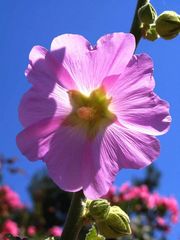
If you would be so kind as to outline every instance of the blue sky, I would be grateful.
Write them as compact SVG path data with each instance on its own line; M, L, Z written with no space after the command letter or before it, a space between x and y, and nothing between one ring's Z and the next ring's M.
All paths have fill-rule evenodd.
M43 165L41 162L31 163L22 156L16 146L15 138L17 133L22 129L18 119L17 110L22 94L30 87L24 76L24 71L27 65L29 52L34 45L42 45L48 49L53 38L58 35L65 33L77 33L83 35L93 43L101 36L107 33L123 31L128 32L130 27L134 11L136 1L129 0L125 1L115 0L40 0L36 1L12 0L1 0L0 5L1 9L0 20L0 85L1 92L0 97L0 151L7 156L17 156L19 160L17 164L27 171L27 176L6 176L6 182L10 184L13 188L21 194L23 200L28 203L29 199L25 189L34 171L41 169ZM156 91L160 96L170 102L173 121L169 133L160 137L161 145L161 154L157 161L157 165L162 172L162 179L160 187L160 193L167 195L173 195L180 200L179 184L180 180L180 120L180 79L179 75L180 63L179 59L180 47L180 37L171 41L167 41L160 39L152 43L148 41L142 40L137 50L137 53L146 52L153 58L155 66ZM180 13L180 7L179 0L166 0L156 1L152 1L158 13L160 13L165 10L175 10ZM143 170L137 171L123 170L117 177L117 184L130 179L133 176L142 176ZM177 239L180 234L180 225L175 227L169 239Z

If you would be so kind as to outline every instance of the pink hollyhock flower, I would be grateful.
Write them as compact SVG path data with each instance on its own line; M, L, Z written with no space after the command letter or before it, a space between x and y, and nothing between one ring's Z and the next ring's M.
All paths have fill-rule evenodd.
M159 226L163 226L167 224L166 223L165 219L161 217L157 217L156 219L157 223Z
M179 222L179 212L176 213L171 215L171 219L172 223L176 224L177 223Z
M61 228L57 226L53 226L53 227L49 229L49 234L56 237L57 235L57 237L61 236L62 232L62 228Z
M110 186L108 193L104 196L102 197L106 198L110 198L109 199L115 196L116 194L117 189L116 186L112 185L113 186Z
M107 199L112 202L115 203L119 202L119 196L117 194L117 187L113 185L111 186L110 187L110 188L107 194L102 197L106 199Z
M166 222L164 218L158 216L156 219L156 220L158 227L159 227L166 232L169 232L170 231L170 227Z
M130 190L131 186L129 182L126 182L122 184L119 190L121 192L119 193L124 193Z
M7 234L12 234L13 236L17 236L19 233L19 229L17 224L13 221L9 219L5 221L3 227L2 232L4 235Z
M179 208L178 203L176 199L176 198L173 197L169 197L167 203L166 202L167 206L167 207L172 214L178 214L179 212Z
M145 200L149 198L150 194L148 189L146 185L136 186L131 186L130 184L126 183L122 185L120 189L120 201L130 201L134 199L141 199L145 201Z
M156 208L158 205L159 199L161 198L159 194L156 192L151 194L150 194L148 198L146 200L147 207L150 209Z
M179 208L177 200L173 197L161 197L157 203L158 206L162 206L161 205L163 206L170 212L171 216L171 220L173 223L177 223L179 219Z
M67 191L78 191L82 189L88 198L95 199L106 194L119 170L123 168L142 168L150 164L159 154L159 142L154 136L163 134L168 131L170 120L168 104L157 96L153 91L155 85L153 77L153 64L151 59L147 54L133 55L135 48L135 40L133 34L116 33L103 36L97 42L96 46L92 46L85 38L79 35L67 34L56 37L52 42L50 51L40 46L34 46L29 55L30 62L25 74L33 87L23 96L19 109L19 117L25 129L17 137L17 144L24 155L31 160L41 159L46 163L49 174L59 187Z
M14 209L20 209L24 208L24 206L20 199L19 195L15 192L8 186L5 185L0 187L0 193L4 194L3 195L3 201L10 207Z
M37 230L35 226L29 226L27 229L27 234L32 237L33 236L35 236L37 232Z

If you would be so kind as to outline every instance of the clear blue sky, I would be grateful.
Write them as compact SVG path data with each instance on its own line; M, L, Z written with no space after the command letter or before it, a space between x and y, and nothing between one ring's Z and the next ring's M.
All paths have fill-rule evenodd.
M124 1L116 0L37 0L26 1L22 0L0 0L1 11L0 18L0 87L1 91L0 98L0 151L7 156L17 156L19 160L17 164L27 170L27 176L6 176L6 182L10 184L14 189L20 193L24 201L29 202L28 196L26 192L26 187L34 171L40 169L43 165L41 162L31 163L22 156L16 146L15 138L17 133L22 129L18 119L17 109L22 95L29 87L24 75L24 71L27 65L29 52L34 45L40 45L49 48L51 42L54 37L63 33L75 33L82 34L93 43L102 35L111 32L123 31L128 32L130 27L136 2L136 0L128 0ZM142 40L136 53L146 52L152 56L155 66L156 92L163 98L169 101L171 106L171 113L173 120L169 133L161 137L161 155L157 161L157 165L163 173L160 189L161 193L167 195L173 195L180 200L180 193L179 189L180 177L180 76L180 37L171 41L159 40L153 43L148 41ZM180 4L179 0L163 0L159 1L151 0L159 14L165 10L175 10L180 13ZM133 176L141 176L144 171L133 171L127 170L121 172L117 178L117 184L130 179ZM169 239L173 240L180 238L180 225L175 227Z

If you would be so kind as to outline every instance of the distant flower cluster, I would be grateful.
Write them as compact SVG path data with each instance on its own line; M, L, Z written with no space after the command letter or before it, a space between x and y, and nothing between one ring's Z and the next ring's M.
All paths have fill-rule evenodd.
M0 239L8 240L8 238L4 237L7 235L5 234L10 234L14 236L18 236L19 234L19 228L16 222L13 221L9 219L7 219L7 221L6 219L2 225L2 227L0 235Z
M55 236L56 237L61 236L62 232L62 228L61 228L58 226L53 226L53 227L49 229L49 233L51 236Z
M151 220L152 227L153 227L166 232L169 232L171 223L175 224L178 222L179 214L179 208L177 200L173 197L168 197L162 196L157 192L150 192L146 185L135 186L128 183L124 183L119 189L113 186L106 197L114 204L117 205L117 204L125 208L129 213L129 214L136 213L136 217L134 219L137 221L138 216L144 214L145 216L142 222L145 223L147 219ZM133 222L133 216L131 221Z
M27 225L18 219L20 218L24 219L24 216L28 214L28 218L30 214L31 214L25 205L22 203L20 198L18 194L11 189L8 185L3 185L5 186L0 186L0 239L6 240L10 239L5 235L10 234L15 237L18 236L36 237L41 231L41 229L36 226L32 225L31 225L25 226ZM61 236L62 230L62 228L58 226L54 226L48 229L47 228L46 236L52 236L57 237ZM22 239L27 239L25 238L19 238Z
M5 240L9 240L9 238L5 236L7 236L7 234L13 235L12 236L16 237L18 236L20 240L21 239L27 239L26 237L19 237L20 236L21 236L22 228L20 228L16 222L10 219L6 219L8 220L5 220L1 227L0 238L1 239ZM32 225L30 226L28 226L25 230L25 235L28 237L37 237L41 231L37 229L37 227ZM62 228L58 226L54 226L47 230L46 236L49 236L60 237L62 233Z
M124 183L120 188L113 186L105 197L110 201L112 205L118 205L131 216L131 225L134 237L135 240L140 236L147 234L150 236L155 231L159 233L165 234L171 230L171 223L178 223L179 213L179 208L177 200L173 197L168 197L162 196L157 192L152 192L149 190L147 185L143 184L138 186L127 183ZM62 233L62 228L54 223L50 226L45 227L41 222L43 215L38 215L38 221L36 220L37 213L35 209L30 211L21 201L19 195L8 186L4 186L0 186L0 239L6 240L10 239L5 235L9 234L22 240L33 239L43 239L50 236L59 237ZM141 233L138 233L139 229L141 229ZM55 213L59 211L56 208Z
M9 186L5 185L4 186L0 186L0 215L3 216L7 215L8 213L15 210L22 209L24 208L24 204L22 203L18 194L12 190Z

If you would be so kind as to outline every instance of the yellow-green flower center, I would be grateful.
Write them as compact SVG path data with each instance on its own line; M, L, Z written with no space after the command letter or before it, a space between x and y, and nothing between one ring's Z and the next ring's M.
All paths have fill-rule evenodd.
M76 126L85 129L87 136L91 138L95 137L99 130L104 129L109 125L116 120L116 115L109 111L108 107L111 101L111 98L107 98L105 90L103 88L99 88L95 90L88 97L75 90L72 90L68 91L70 102L72 106L72 111L69 115L65 120L65 125Z

